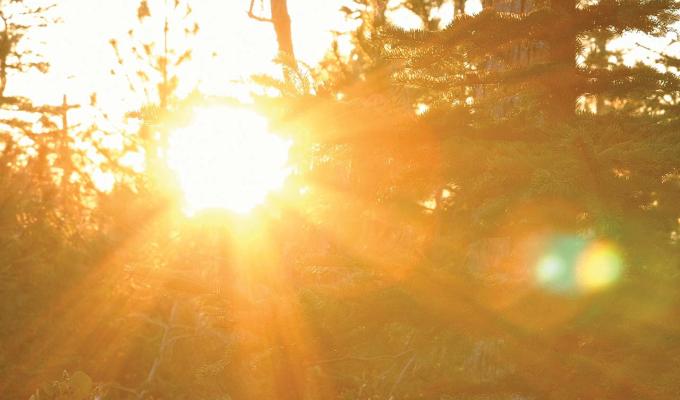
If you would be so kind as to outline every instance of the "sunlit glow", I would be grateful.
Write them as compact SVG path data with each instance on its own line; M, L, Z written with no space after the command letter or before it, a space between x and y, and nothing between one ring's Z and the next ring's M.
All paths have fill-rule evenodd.
M59 2L54 11L63 23L49 25L44 29L34 32L33 37L46 43L39 45L40 51L50 62L50 71L47 75L31 71L13 76L12 83L8 88L11 94L27 95L38 103L56 104L64 93L68 94L70 103L86 104L92 91L100 93L98 104L110 114L117 116L144 104L143 93L130 93L124 73L131 74L133 81L139 68L134 56L124 49L128 65L115 76L108 74L116 60L108 39L116 38L124 47L131 45L128 33L129 29L135 29L135 38L141 43L154 42L157 50L162 48L164 15L169 14L171 25L169 41L171 51L188 46L192 49L191 61L178 68L178 94L181 98L197 88L203 93L213 95L228 95L243 99L248 97L253 88L239 82L255 73L277 74L281 68L271 60L277 55L277 45L272 26L246 17L249 1L189 1L193 11L188 20L199 22L199 33L187 43L182 30L171 24L185 13L175 15L171 12L174 2L162 0L147 0L152 15L141 26L137 19L138 0L107 1L72 0ZM314 65L325 56L334 36L332 32L347 30L345 17L338 10L344 0L320 1L296 0L288 2L293 32L296 56L301 61ZM264 18L271 17L268 8L260 10L259 4L268 5L257 0L255 14ZM87 62L73 63L79 54L88 54ZM156 82L151 82L148 89L152 89ZM107 18L93 18L96 14Z
M622 260L620 254L614 246L608 243L595 243L589 247L588 251L583 255L577 267L576 273L577 281L580 287L589 291L594 291L606 288L618 280L622 271Z
M536 275L538 283L545 286L558 284L567 279L569 274L568 267L565 262L561 257L554 255L549 255L540 260L537 268Z
M620 278L623 267L623 260L618 249L612 243L601 241L593 241L575 236L559 236L552 239L535 266L535 277L537 285L552 292L561 293L589 293L604 289L612 285Z
M192 123L185 127L175 130L169 140L168 163L176 175L184 195L185 209L190 215L200 210L214 208L226 209L238 213L247 213L258 205L263 203L269 193L281 187L290 171L287 164L290 142L269 132L266 119L251 110L226 107L214 107L197 111Z

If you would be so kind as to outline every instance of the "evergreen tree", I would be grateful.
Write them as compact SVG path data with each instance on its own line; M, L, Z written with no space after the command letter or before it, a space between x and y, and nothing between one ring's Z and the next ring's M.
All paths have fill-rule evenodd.
M678 267L677 228L679 193L676 97L678 78L672 71L672 60L661 61L662 69L640 64L627 68L615 54L600 53L608 41L630 30L660 37L677 21L678 4L672 0L579 2L559 0L550 2L486 2L486 10L476 16L461 16L443 30L407 31L347 8L375 30L361 37L361 49L374 49L369 66L343 81L358 58L341 59L322 96L299 96L285 100L282 126L303 137L300 160L308 160L299 181L311 183L312 202L303 213L329 239L351 267L330 266L324 273L347 276L345 292L362 292L350 303L332 300L320 286L309 290L307 299L323 338L336 353L321 360L317 368L343 382L340 387L346 397L533 398L625 397L672 398L677 387L671 383L672 356L658 356L649 341L672 348L679 327L672 323L651 333L646 327L651 318L668 319L678 297L673 294L674 272ZM613 271L606 291L582 288L575 268L591 246L609 246L611 261L597 264ZM607 112L590 113L576 105L583 96L595 96L608 104ZM352 373L359 364L365 372L361 378ZM656 359L653 367L644 360Z
M5 140L0 155L0 184L14 190L0 193L0 292L2 296L0 361L1 393L28 393L45 381L36 398L115 399L188 398L223 399L561 399L598 398L674 399L680 391L676 375L680 328L674 318L678 307L680 142L677 137L678 59L671 54L658 54L655 65L624 66L606 43L629 30L662 36L677 21L678 5L672 0L529 1L484 1L485 10L477 16L460 15L446 28L428 19L440 1L410 0L397 3L423 18L423 30L405 31L389 22L390 1L356 0L342 11L359 22L348 58L335 46L317 78L255 79L280 89L278 97L257 97L257 107L272 118L272 127L295 139L290 158L295 167L289 183L249 225L235 216L209 212L190 220L179 217L168 195L143 182L100 194L95 211L85 207L68 217L53 194L64 190L49 168L53 152L27 159L14 141ZM185 53L143 41L134 48L133 89L148 93L143 110L131 114L147 124L140 136L150 158L163 146L164 122L184 108L172 69L186 60ZM136 11L142 25L158 15L144 0ZM161 38L174 27L161 19ZM122 43L114 42L125 68ZM183 16L179 1L168 7ZM139 181L158 179L151 171ZM592 98L597 107L583 107Z
M0 3L0 18L2 25L0 35L0 96L4 95L7 85L8 75L13 71L20 72L35 68L41 72L46 72L49 66L39 52L33 48L25 46L26 38L36 31L49 25L55 19L50 16L50 10L55 6L54 2L35 0L5 0Z
M78 296L69 291L87 275L89 265L100 256L94 243L98 235L93 209L101 192L93 178L105 156L96 136L101 133L95 123L76 124L69 120L73 110L82 106L65 101L58 105L36 105L26 93L18 92L10 83L32 67L46 73L50 61L41 57L32 41L48 23L56 22L51 16L52 5L45 2L19 1L0 2L0 17L4 24L1 36L4 50L0 55L0 85L2 89L0 128L0 274L0 301L2 305L0 321L0 372L0 392L7 398L27 398L30 390L58 372L71 356L48 350L68 342L68 324L74 322L55 310L55 305ZM81 374L75 374L73 384L80 378Z
M146 158L148 168L155 169L162 168L163 154L167 150L168 126L173 122L171 116L180 110L182 101L178 91L180 73L192 59L193 41L200 29L199 25L193 18L191 5L185 1L154 1L140 0L137 9L138 26L128 31L128 37L124 42L111 38L110 43L116 55L119 70L113 69L111 74L120 74L126 79L130 93L141 98L141 109L129 112L128 116L141 122L140 139Z

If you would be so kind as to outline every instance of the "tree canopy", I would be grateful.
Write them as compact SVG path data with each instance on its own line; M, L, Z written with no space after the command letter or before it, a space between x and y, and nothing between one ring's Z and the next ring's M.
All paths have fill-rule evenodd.
M336 8L347 22L319 64L305 64L298 50L307 38L295 35L296 18L286 1L270 1L270 15L258 13L256 1L244 2L242 17L272 22L281 68L252 76L250 103L229 92L221 96L177 89L192 60L202 23L188 1L139 1L129 7L138 24L125 38L111 39L115 73L143 103L124 112L125 129L113 129L94 95L90 104L37 105L27 96L1 97L0 139L0 392L8 398L55 399L565 399L598 398L674 399L680 391L676 376L680 354L680 328L674 318L679 306L680 159L678 54L651 48L656 40L676 41L680 3L673 0L620 0L484 1L481 13L465 15L465 2L354 0ZM194 178L203 190L223 187L220 175L232 174L248 185L253 178L247 145L263 126L288 146L287 178L248 214L211 208L191 215L183 209L181 184L168 165L174 134L182 129L205 141L204 129L218 132L218 152L184 149L206 172ZM42 28L53 6L21 1L0 2L7 52L0 52L0 96L13 76L8 69L44 68L50 61L33 57L35 43L23 33ZM613 43L633 33L653 59L629 64ZM194 121L207 108L220 118L258 115L265 119ZM395 15L402 11L414 14L422 29L405 29ZM212 171L221 157L241 160L234 171ZM70 118L74 109L89 109L90 117L76 123ZM238 142L223 141L237 129L247 131ZM255 150L274 151L262 141Z

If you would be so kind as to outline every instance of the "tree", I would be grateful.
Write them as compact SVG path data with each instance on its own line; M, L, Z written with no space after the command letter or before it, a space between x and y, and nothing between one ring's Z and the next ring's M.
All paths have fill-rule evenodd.
M170 123L171 116L178 114L182 101L177 92L180 81L180 71L192 60L192 42L200 30L199 24L192 18L193 9L187 1L158 1L150 3L145 0L140 0L137 11L138 26L128 31L128 39L125 43L111 38L110 43L117 57L119 70L112 70L112 74L122 74L126 80L131 94L142 96L140 110L130 111L129 116L141 122L140 137L148 167L152 169L162 169L163 155L167 148L168 132L167 127Z
M248 222L226 213L208 212L189 220L180 217L170 198L152 187L119 186L97 198L97 209L82 209L67 218L54 194L64 189L44 170L51 157L30 157L24 165L16 145L1 148L0 184L13 190L0 192L0 279L2 342L0 392L28 394L41 382L57 381L40 388L39 395L123 399L179 398L312 399L537 399L617 398L670 399L677 397L678 323L678 200L680 196L676 56L659 53L656 65L625 67L607 51L606 41L631 28L659 35L678 18L676 2L611 0L568 4L555 0L556 9L528 1L486 2L487 9L478 16L460 15L446 28L409 31L390 25L387 1L358 1L342 12L360 22L349 59L332 49L332 65L305 91L292 79L270 82L280 89L278 96L257 98L257 105L278 131L295 139L290 158L295 168L289 184ZM175 113L183 104L174 91L166 50L145 57L154 78L142 79L154 110ZM606 104L606 112L591 113L576 106L576 98L595 95ZM145 23L156 14L142 1L137 14ZM404 6L423 11L434 2L409 0ZM163 119L144 110L134 114L144 122ZM153 151L159 146L152 132L145 137ZM161 18L159 36L169 31ZM553 92L562 87L565 100Z
M0 34L0 96L3 96L7 85L9 71L24 71L33 68L45 73L49 65L38 52L24 46L27 37L33 32L45 27L50 23L54 22L54 18L49 16L50 10L56 5L52 2L28 0L9 1L5 0L0 3L0 19L2 23L2 30Z
M292 32L291 25L291 21L288 10L287 0L271 0L270 5L271 17L269 18L259 16L254 13L255 0L251 0L249 7L248 16L253 19L263 22L268 22L272 24L275 32L279 51L278 57L284 66L284 73L287 77L289 73L286 68L297 70L297 63L293 46Z
M0 380L0 392L9 397L28 397L29 388L55 371L44 359L48 357L41 345L28 345L39 336L44 344L66 341L53 306L67 297L68 288L84 277L87 267L96 257L90 244L97 239L97 224L93 217L93 209L100 194L93 177L103 156L95 137L98 132L96 124L75 124L69 121L69 113L80 105L69 104L65 95L61 105L39 105L14 90L11 96L2 96L0 126L0 184L3 189L0 195L0 244L2 316L0 320L0 339L3 343L0 359L0 368L3 376ZM49 61L38 55L31 35L53 20L48 16L52 6L39 2L10 1L0 3L0 18L4 23L1 38L4 50L0 55L0 74L2 91L9 87L11 79L33 67L45 73ZM51 325L50 338L42 337L32 327ZM59 363L64 362L63 354L49 354L50 360ZM83 384L82 375L73 374L73 384ZM31 352L24 351L30 346Z
M678 75L643 64L626 68L617 57L595 57L582 45L591 39L605 42L629 30L663 36L677 20L678 4L672 1L602 1L594 2L555 1L529 10L526 2L487 3L487 9L478 16L461 16L445 29L408 31L385 23L363 38L362 48L375 49L370 66L379 65L382 79L373 79L371 68L358 69L349 85L342 81L357 58L338 65L337 74L321 96L299 96L281 100L283 126L307 146L300 181L311 182L305 216L321 232L329 232L334 247L348 258L350 266L331 264L324 273L349 276L344 292L360 293L349 302L335 301L321 287L309 288L309 306L320 321L316 327L337 354L327 354L318 367L323 374L337 377L346 397L383 396L441 398L536 398L621 397L628 393L651 398L672 398L677 386L671 383L672 357L659 356L642 336L669 345L665 335L678 331L676 324L650 334L635 309L666 316L677 303L671 281L677 266L678 165L677 114ZM613 264L600 263L622 273L597 291L581 287L572 269L592 245L610 246ZM592 114L577 108L577 100L585 95L598 95L612 105L607 113ZM541 273L569 266L561 279ZM643 286L657 288L655 295L637 295ZM647 357L659 363L644 374ZM358 378L355 363L361 363L364 374ZM525 13L507 11L514 3ZM634 385L642 374L647 385ZM366 16L349 8L348 15ZM608 374L615 365L620 376ZM381 18L364 18L365 25ZM672 68L672 59L661 63Z

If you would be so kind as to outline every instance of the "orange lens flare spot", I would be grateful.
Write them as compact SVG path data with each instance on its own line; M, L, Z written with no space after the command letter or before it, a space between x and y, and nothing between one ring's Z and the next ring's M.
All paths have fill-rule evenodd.
M623 267L623 261L616 247L612 244L599 242L592 244L581 258L576 271L578 286L587 291L598 291L607 288L620 279Z

